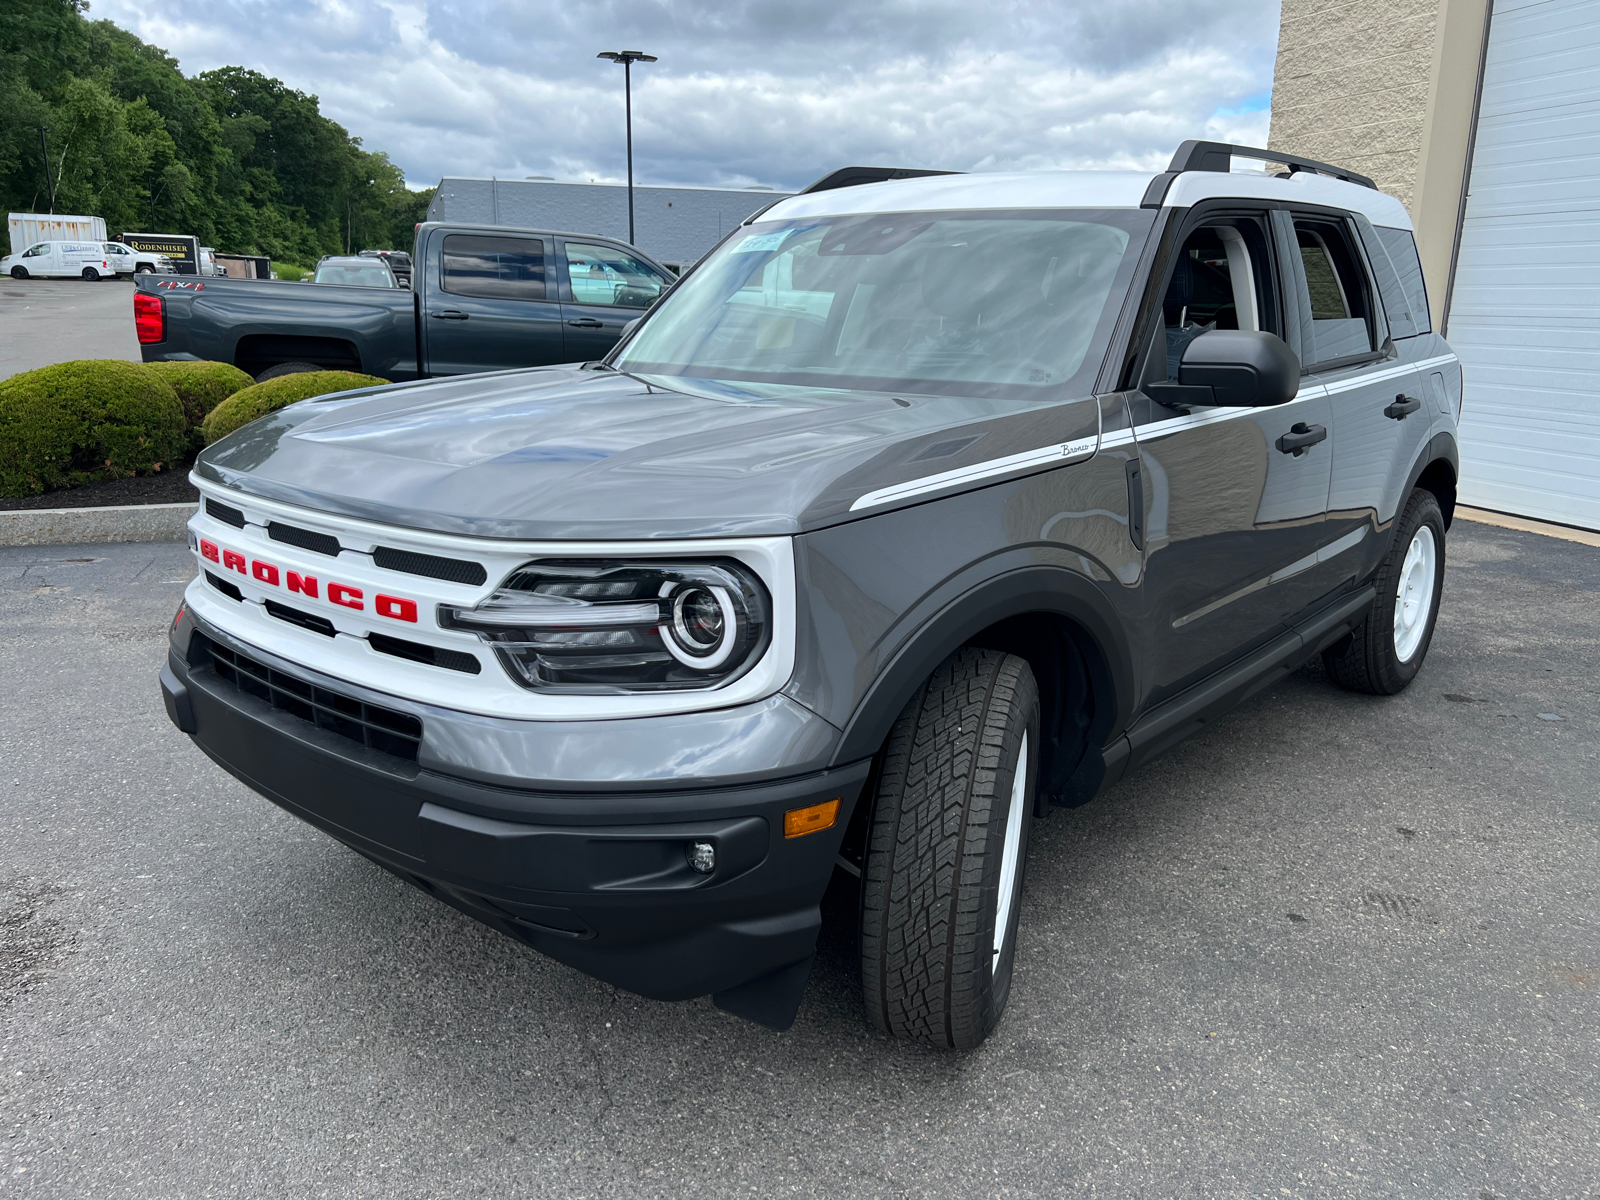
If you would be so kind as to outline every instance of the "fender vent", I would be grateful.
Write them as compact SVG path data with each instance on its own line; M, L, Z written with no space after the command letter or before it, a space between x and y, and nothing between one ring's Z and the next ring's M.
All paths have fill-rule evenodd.
M480 585L487 581L486 569L479 563L411 552L379 545L373 552L373 562L380 568L463 584Z
M209 665L216 676L240 691L302 720L376 751L415 763L423 728L418 718L361 701L280 672L228 648L197 632L191 642L189 656L191 666Z
M308 530L274 521L268 524L268 536L274 540L296 546L303 549L330 556L336 556L342 551L337 537Z
M242 510L207 497L205 503L205 508L207 515L241 529L246 526L246 519Z

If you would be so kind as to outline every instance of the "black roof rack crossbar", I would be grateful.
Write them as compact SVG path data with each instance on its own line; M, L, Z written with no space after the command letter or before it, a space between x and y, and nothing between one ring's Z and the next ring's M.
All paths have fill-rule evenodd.
M840 188L894 180L963 173L950 171L907 168L888 168L853 166L838 169L820 178L797 194L811 194Z
M1307 171L1377 189L1376 183L1367 176L1325 163L1280 151L1198 140L1186 140L1180 145L1168 168L1169 172L1201 171L1228 172L1231 168L1231 160L1235 157L1285 164L1291 172Z

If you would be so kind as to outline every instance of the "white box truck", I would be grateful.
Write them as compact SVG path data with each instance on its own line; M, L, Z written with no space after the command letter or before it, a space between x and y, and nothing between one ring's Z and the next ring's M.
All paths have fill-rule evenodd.
M49 241L84 241L103 242L107 240L104 218L95 216L18 213L10 213L7 218L11 252L18 253L37 243Z

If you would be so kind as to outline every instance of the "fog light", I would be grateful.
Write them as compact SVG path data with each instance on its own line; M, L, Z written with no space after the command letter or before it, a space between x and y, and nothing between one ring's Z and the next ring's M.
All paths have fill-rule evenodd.
M701 841L688 843L686 848L689 865L698 872L709 874L715 869L716 861L716 848L712 843Z
M803 808L786 812L784 819L784 838L793 838L831 828L836 822L841 806L841 798L836 798L828 801Z

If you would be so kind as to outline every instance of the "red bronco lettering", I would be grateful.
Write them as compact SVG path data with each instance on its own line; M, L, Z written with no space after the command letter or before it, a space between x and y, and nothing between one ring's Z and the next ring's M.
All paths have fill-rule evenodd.
M285 569L263 560L251 559L236 551L221 547L207 539L199 539L199 554L206 560L249 577L259 583L274 587L285 587L288 592L318 600L323 587L317 577ZM420 606L415 600L384 594L374 596L373 608L378 616L408 623L418 623ZM325 584L326 601L356 611L365 611L363 588L330 581Z

